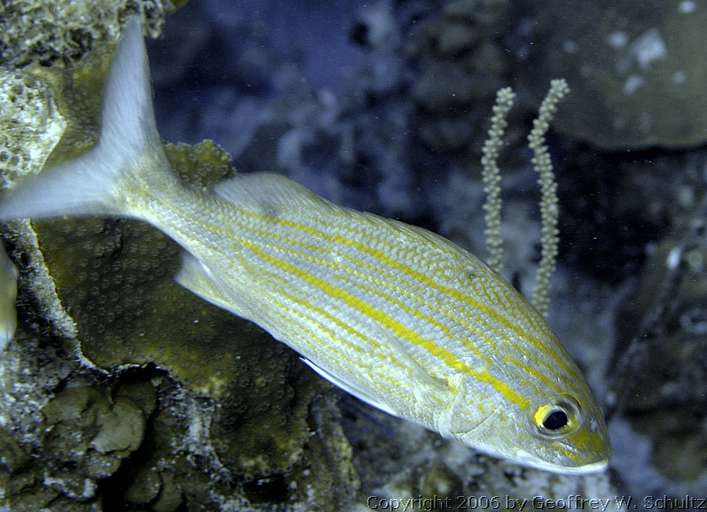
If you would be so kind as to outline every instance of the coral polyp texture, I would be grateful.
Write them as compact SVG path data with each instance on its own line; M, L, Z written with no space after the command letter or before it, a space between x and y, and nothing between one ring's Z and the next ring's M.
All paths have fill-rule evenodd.
M5 186L15 181L19 172L29 174L40 171L66 127L66 122L58 110L52 93L48 84L22 71L0 68L0 101L3 106L3 114L0 118L0 172Z
M122 22L131 14L141 14L147 34L155 38L161 33L166 15L186 2L182 0L97 0L61 0L54 2L42 0L9 0L3 2L0 20L0 52L4 65L23 66L33 63L48 65L65 65L78 61L93 50L103 47L107 41L116 40L121 31Z

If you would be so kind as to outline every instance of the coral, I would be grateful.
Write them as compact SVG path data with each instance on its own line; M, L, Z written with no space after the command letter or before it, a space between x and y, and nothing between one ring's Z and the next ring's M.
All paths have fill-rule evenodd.
M540 208L541 212L541 241L542 245L541 258L538 268L536 283L532 297L532 303L542 315L546 317L549 307L550 279L556 268L556 261L558 253L559 237L558 223L559 219L559 209L557 193L557 187L551 159L545 138L551 122L555 115L558 104L569 91L566 81L561 78L551 81L549 90L539 109L538 117L534 120L532 129L528 137L529 146L533 153L532 164L538 175L538 182L541 192Z
M139 448L145 434L145 421L155 407L154 391L150 400L143 403L144 409L128 396L110 397L104 389L96 385L70 388L56 394L42 411L45 418L42 448L52 455L52 464L45 469L44 485L50 490L55 490L70 498L85 499L94 497L97 485L95 480L109 477L117 471L122 460ZM79 476L84 475L93 481L87 481Z
M166 14L183 4L184 0L123 0L116 2L108 0L95 1L85 0L68 0L56 2L45 0L10 0L3 3L3 13L0 17L0 49L5 65L22 66L32 63L63 65L78 61L93 50L102 47L106 42L117 40L123 22L130 14L140 13L147 33L156 38L161 32Z
M497 161L503 142L502 138L507 125L507 116L512 106L515 96L511 88L504 88L497 92L491 123L482 150L482 177L486 198L484 206L486 228L485 233L487 253L487 264L493 269L501 273L503 265L503 246L501 234L501 212L502 208L500 183L501 179Z
M0 118L0 171L3 181L3 189L15 181L21 168L26 174L34 174L42 168L65 129L66 123L57 106L48 84L23 72L0 68L0 101L3 106L3 114Z
M529 147L533 152L532 164L538 175L538 182L541 192L540 206L542 231L541 236L542 250L532 302L542 315L546 315L549 307L550 279L555 269L559 241L558 220L559 216L558 207L557 188L550 156L545 137L560 100L570 91L564 80L553 80L547 95L539 109L538 116L533 123L533 128L528 136ZM497 161L507 123L506 119L513 103L515 95L509 87L498 91L488 134L482 149L482 178L486 199L484 206L486 227L485 232L489 266L501 274L503 264L503 243L501 233L501 204L500 173Z
M8 224L9 253L20 269L19 328L0 365L1 386L0 477L4 489L0 502L11 504L14 510L38 510L44 507L65 510L95 510L101 501L172 511L180 507L247 508L266 510L277 503L309 503L308 511L343 500L338 479L348 478L348 493L356 488L349 444L337 427L338 418L334 406L312 406L315 397L329 386L306 371L291 351L252 324L204 302L172 281L180 262L179 248L159 232L142 223L121 219L74 219ZM2 92L11 108L3 112L0 123L13 129L3 132L7 156L2 175L8 185L89 149L96 142L101 90L111 53L102 47L83 57L78 65L46 68L31 67L3 75ZM204 189L233 171L230 157L211 141L195 145L165 145L172 167L188 185ZM312 438L311 427L329 435Z

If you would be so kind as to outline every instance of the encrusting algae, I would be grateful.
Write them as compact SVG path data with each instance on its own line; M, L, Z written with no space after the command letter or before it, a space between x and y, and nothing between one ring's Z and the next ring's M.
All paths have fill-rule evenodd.
M114 58L105 92L101 134L96 148L24 182L0 206L0 219L68 215L117 215L142 220L156 226L186 250L177 279L180 284L211 303L254 322L300 353L306 363L329 381L382 410L417 423L487 453L541 469L565 473L584 473L605 468L608 456L607 436L602 414L580 372L538 312L502 278L475 257L433 233L398 222L338 207L284 177L270 174L243 175L218 184L212 194L182 185L172 171L157 133L150 98L149 76L139 23L131 19Z

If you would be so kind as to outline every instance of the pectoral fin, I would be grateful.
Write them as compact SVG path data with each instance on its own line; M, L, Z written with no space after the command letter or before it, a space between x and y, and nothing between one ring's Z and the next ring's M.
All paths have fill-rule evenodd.
M217 306L243 317L243 313L218 284L210 268L192 255L188 253L184 253L182 257L182 266L175 279L180 285L186 288L201 298Z

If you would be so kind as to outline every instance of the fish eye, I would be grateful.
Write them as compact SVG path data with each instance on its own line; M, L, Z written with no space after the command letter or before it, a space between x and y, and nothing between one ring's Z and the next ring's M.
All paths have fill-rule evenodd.
M551 411L545 418L542 423L542 424L545 429L553 431L558 430L566 426L569 420L565 411L559 408Z
M537 433L544 437L562 437L577 430L581 423L581 418L579 405L574 400L567 398L561 398L552 403L543 404L538 407L533 415L533 423Z

